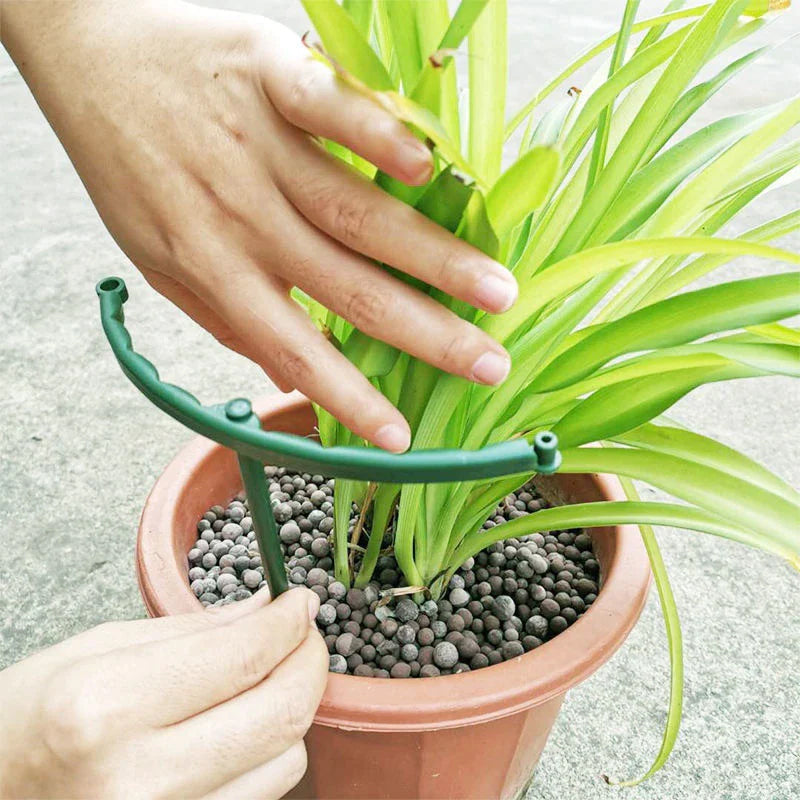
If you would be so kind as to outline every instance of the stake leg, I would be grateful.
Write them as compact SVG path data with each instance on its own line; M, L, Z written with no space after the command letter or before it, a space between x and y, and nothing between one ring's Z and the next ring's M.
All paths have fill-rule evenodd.
M242 455L238 455L239 468L248 502L254 529L265 571L265 576L270 589L271 596L274 598L288 589L288 582L276 523L269 500L269 491L264 472L264 467L259 461Z

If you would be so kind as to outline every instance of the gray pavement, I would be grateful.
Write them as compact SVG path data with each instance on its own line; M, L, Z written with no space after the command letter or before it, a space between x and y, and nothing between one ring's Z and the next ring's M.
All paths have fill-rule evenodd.
M106 232L60 146L7 56L0 55L0 467L4 485L0 505L0 667L104 620L137 618L144 614L133 572L133 548L138 516L150 485L188 436L184 430L151 407L120 374L102 337L92 286L100 276L119 273L129 282L132 298L128 317L139 351L149 355L167 377L210 401L274 391L255 367L222 348L146 286ZM672 578L684 630L686 670L685 714L680 740L666 768L646 785L632 790L611 789L600 781L601 772L620 779L642 773L659 746L668 690L665 637L655 595L625 646L603 669L569 695L528 794L528 800L587 800L624 794L634 800L787 800L800 795L800 579L784 563L736 545L685 532L659 529L659 538ZM797 385L778 378L708 386L680 403L674 413L683 423L738 447L800 487L800 398ZM622 8L621 0L517 0L510 4L512 43L510 107L515 108L574 52L608 32ZM765 57L714 101L713 112L721 116L800 91L800 50L794 42ZM301 32L307 27L298 4L268 0L230 0L214 4L273 16ZM749 227L799 205L797 184L767 194L733 231ZM793 10L770 28L771 39L800 31L800 12ZM744 259L729 268L730 276L759 274L772 267ZM800 236L784 239L784 246L800 250Z

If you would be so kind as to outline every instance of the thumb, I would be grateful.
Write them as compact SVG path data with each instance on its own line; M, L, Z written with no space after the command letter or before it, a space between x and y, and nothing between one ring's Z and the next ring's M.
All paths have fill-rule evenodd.
M320 603L319 597L307 589L299 587L286 592L265 606L226 622L187 634L111 652L96 660L96 666L103 679L96 682L98 696L95 700L107 709L117 706L122 719L133 717L150 726L163 726L182 720L234 697L261 682L315 630L313 625ZM114 676L113 686L109 685L108 676ZM126 687L124 693L117 691L120 686Z

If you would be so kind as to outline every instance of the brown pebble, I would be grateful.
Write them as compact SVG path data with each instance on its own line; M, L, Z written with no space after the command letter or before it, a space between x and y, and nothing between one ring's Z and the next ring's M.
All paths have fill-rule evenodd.
M404 662L397 662L391 667L390 674L392 678L409 678L411 674L411 668L409 664Z
M417 642L420 646L425 646L432 645L435 639L435 635L431 629L427 627L420 629L416 636Z
M350 588L346 594L346 603L354 610L362 609L367 605L363 590L355 588Z
M479 652L474 655L470 661L470 666L472 670L483 668L489 666L489 658L483 653Z
M365 644L359 652L361 656L365 662L370 662L374 661L377 653L375 647L371 644Z
M342 633L337 637L335 647L337 653L338 653L346 658L359 650L364 643L351 633Z
M453 614L447 621L447 627L449 631L455 631L460 632L464 630L465 626L465 622L463 618L457 614Z
M359 636L361 629L359 624L351 620L347 620L342 627L343 631L357 637Z
M457 642L456 646L460 659L465 662L469 662L473 657L479 653L480 648L477 642L464 636L461 641Z
M396 656L389 654L380 656L378 663L382 669L391 669L397 662Z
M347 664L350 671L354 671L357 667L363 664L363 659L359 653L355 653L347 657Z

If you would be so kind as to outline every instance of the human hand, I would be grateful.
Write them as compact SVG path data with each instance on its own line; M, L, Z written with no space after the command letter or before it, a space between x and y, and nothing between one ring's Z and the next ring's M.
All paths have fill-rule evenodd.
M256 361L282 390L298 388L359 435L390 451L406 450L410 430L402 416L314 326L288 293L295 285L364 331L443 369L489 385L503 381L511 364L504 349L487 335L374 263L385 262L489 313L505 311L516 298L517 286L509 271L329 156L314 136L337 140L406 184L422 184L430 177L432 164L429 150L383 108L339 81L287 28L263 18L202 8L180 2L111 0L99 4L4 0L4 42L65 147L110 233L150 283L227 346Z
M319 597L304 589L293 589L268 604L266 591L233 605L174 617L104 624L30 657L0 673L0 797L111 798L278 798L290 790L305 773L306 757L303 741L323 692L327 676L328 652L312 621L319 607Z

